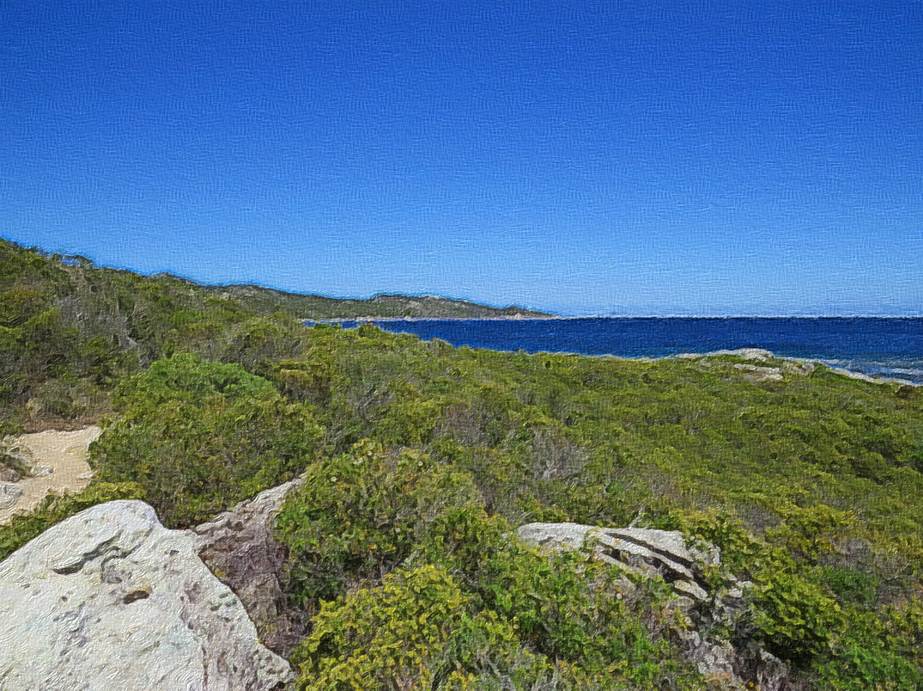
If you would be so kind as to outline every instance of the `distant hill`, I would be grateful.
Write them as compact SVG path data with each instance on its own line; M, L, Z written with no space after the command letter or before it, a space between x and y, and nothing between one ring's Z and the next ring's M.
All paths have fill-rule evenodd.
M367 299L342 299L313 294L293 293L250 284L237 284L216 286L201 284L168 274L145 276L133 272L94 266L92 261L82 256L53 254L34 248L26 248L0 238L0 263L8 263L16 260L23 261L28 254L32 263L41 263L62 277L70 276L73 282L104 283L117 277L124 281L158 287L169 293L181 293L192 299L196 294L201 301L215 297L238 303L249 311L258 314L269 314L281 311L296 318L311 319L391 318L399 317L426 318L542 317L550 315L516 306L496 307L440 296L412 296L396 294L380 294ZM6 267L0 267L1 282Z
M238 300L264 312L283 311L297 317L308 319L341 319L372 317L387 318L405 317L414 318L480 318L503 317L542 317L548 314L513 306L498 308L467 301L435 296L410 296L394 294L381 294L365 300L353 299L340 299L322 296L291 293L253 285L231 285L216 287L204 287L207 291Z
M206 286L170 275L143 276L129 271L97 267L86 257L52 254L0 240L0 437L6 424L15 419L26 424L93 418L108 409L107 395L117 378L146 366L151 361L181 350L195 352L209 358L239 361L245 351L252 367L268 359L300 353L305 331L299 321L383 317L468 317L535 316L539 314L514 307L500 309L437 297L378 296L367 300L341 300L311 295L299 295L251 285Z

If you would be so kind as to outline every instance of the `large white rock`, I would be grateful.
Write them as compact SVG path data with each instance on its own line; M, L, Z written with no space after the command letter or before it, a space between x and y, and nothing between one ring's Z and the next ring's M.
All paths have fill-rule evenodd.
M254 626L237 596L214 576L196 554L198 539L192 532L168 530L161 525L152 508L141 501L114 501L90 508L54 526L0 563L0 689L133 690L137 689L202 690L273 689L293 678L289 664L260 644Z

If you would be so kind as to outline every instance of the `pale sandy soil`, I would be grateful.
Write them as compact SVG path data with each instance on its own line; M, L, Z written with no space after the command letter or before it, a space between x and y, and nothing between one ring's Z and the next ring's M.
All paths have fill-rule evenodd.
M58 431L52 430L18 436L13 443L24 449L33 469L37 472L35 476L22 479L16 485L23 493L13 505L0 509L0 525L7 523L14 514L31 511L51 491L59 493L80 491L87 486L91 477L91 471L87 463L88 447L102 432L96 425L73 431ZM50 468L53 472L49 474L42 474L41 467Z

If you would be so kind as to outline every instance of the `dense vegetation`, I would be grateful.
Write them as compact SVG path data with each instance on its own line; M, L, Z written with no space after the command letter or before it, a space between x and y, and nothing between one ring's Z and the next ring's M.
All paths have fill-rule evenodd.
M0 530L0 549L9 550L71 512L112 496L144 496L170 525L187 525L303 471L308 480L289 497L276 525L278 538L289 548L288 583L292 602L312 613L312 630L293 653L303 688L700 688L705 681L681 659L665 584L639 581L630 597L616 598L621 573L576 554L544 557L510 537L515 526L537 520L671 528L712 542L722 549L723 571L712 576L719 584L732 573L755 584L746 615L735 629L720 633L736 645L754 640L791 664L796 680L818 688L911 689L923 685L923 389L850 380L825 369L785 368L784 381L752 381L733 356L651 362L480 351L384 333L371 326L302 328L294 318L170 279L70 267L13 247L0 268L4 290L20 297L3 305L0 363L9 422L44 413L67 420L109 411L103 436L91 451L98 480L81 496L50 500L35 514Z
M110 409L109 392L120 377L144 368L154 360L181 351L198 353L208 358L230 360L258 369L259 363L297 352L299 326L295 320L372 316L500 316L513 313L534 314L517 308L496 309L466 302L427 297L379 296L370 300L343 300L292 294L251 286L204 287L166 274L146 278L130 272L94 267L88 259L44 254L0 239L0 431L93 418Z

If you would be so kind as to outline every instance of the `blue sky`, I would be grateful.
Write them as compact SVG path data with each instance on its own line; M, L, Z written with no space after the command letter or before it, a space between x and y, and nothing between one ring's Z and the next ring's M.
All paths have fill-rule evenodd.
M394 292L446 294L500 304L516 303L573 314L923 314L923 2L898 2L368 2L103 1L87 3L5 0L0 12L0 237L146 272L169 271L208 282L255 282L291 290L349 296Z

